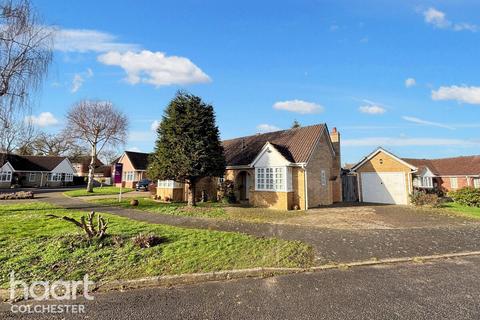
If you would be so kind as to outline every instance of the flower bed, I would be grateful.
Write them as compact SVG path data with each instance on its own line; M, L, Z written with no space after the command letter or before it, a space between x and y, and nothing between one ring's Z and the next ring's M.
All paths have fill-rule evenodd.
M33 192L29 191L18 191L20 192L4 193L0 193L0 200L9 200L28 199L32 199L35 197L34 196Z

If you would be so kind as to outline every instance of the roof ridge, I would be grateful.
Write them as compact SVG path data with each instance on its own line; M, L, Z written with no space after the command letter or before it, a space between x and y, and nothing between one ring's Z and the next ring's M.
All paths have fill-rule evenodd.
M317 124L312 125L297 127L299 128L292 128L280 130L273 131L261 133L251 134L253 135L244 136L228 139L222 140L223 142L227 141L231 141L239 139L244 139L252 137L256 137L264 135L282 132L297 130L304 129L312 127L320 126L324 126L327 124L323 123L319 123Z

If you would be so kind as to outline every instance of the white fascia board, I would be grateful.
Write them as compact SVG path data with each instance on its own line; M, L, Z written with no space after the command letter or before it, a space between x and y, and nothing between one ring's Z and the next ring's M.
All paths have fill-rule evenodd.
M419 169L418 168L406 162L392 153L380 147L374 151L367 156L354 166L352 167L350 171L354 171L363 165L363 164L371 159L380 152L382 152L388 155L396 160L401 163L407 166L414 172L415 172Z

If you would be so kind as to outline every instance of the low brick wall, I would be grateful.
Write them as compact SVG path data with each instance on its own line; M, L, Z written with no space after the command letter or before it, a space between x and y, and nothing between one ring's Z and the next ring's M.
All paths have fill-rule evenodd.
M252 198L252 204L257 207L274 208L272 209L288 210L292 209L293 205L293 200L294 196L293 192L282 192L260 191L251 192Z

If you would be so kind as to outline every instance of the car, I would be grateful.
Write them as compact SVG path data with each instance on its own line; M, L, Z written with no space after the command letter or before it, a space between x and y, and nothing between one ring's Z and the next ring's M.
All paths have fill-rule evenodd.
M147 191L149 190L149 184L152 182L148 179L141 179L136 185L136 191L142 190Z

